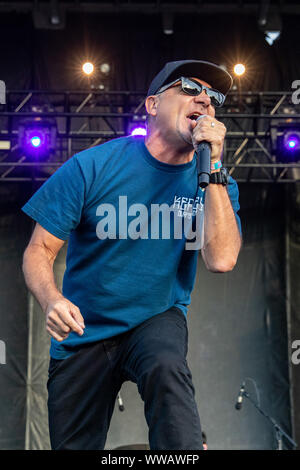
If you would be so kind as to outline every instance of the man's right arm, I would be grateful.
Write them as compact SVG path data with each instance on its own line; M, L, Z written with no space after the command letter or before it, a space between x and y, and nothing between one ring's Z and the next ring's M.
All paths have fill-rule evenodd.
M23 270L26 283L29 289L39 302L46 316L46 327L49 334L58 341L62 341L73 331L80 335L83 335L84 320L80 312L79 308L63 296L56 286L53 271L53 265L57 255L65 241L54 236L37 223L29 243L24 253L23 262Z

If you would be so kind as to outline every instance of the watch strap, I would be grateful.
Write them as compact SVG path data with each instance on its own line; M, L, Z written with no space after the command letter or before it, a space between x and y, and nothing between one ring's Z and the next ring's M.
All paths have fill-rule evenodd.
M223 167L222 168L221 166L220 171L212 173L211 172L210 179L210 183L216 184L220 184L224 185L224 186L228 184L228 174L227 170Z

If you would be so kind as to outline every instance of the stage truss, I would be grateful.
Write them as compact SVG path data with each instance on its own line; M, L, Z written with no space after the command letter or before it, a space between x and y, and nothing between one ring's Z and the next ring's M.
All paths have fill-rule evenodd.
M74 154L112 139L129 134L130 125L144 122L146 113L144 107L145 93L140 92L95 90L79 91L27 91L7 91L6 105L0 105L0 182L44 181L64 162ZM300 180L300 161L288 163L278 160L273 149L272 140L275 126L292 125L300 130L300 104L292 104L292 92L231 92L228 96L225 105L217 111L216 117L226 125L227 131L223 161L230 173L238 182L293 183ZM20 124L28 120L46 120L56 127L57 133L56 151L48 156L46 160L34 161L22 152L18 144L18 129ZM6 144L10 149L5 149Z

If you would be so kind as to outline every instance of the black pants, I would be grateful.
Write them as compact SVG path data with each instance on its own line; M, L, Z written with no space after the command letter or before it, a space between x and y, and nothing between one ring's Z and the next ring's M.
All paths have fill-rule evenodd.
M137 384L139 392L144 402L145 417L149 428L149 443L151 449L160 450L202 449L202 440L200 422L195 400L191 374L186 361L187 347L187 330L186 319L180 309L174 307L151 318L129 332L82 347L78 352L63 360L50 359L48 387L48 405L50 436L52 449L97 450L104 448L107 434L117 395L123 382L129 380Z

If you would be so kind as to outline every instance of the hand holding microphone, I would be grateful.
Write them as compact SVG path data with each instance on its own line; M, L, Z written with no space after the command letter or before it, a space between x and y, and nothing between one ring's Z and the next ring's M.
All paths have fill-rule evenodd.
M197 169L200 187L205 188L209 183L209 179L211 171L211 165L221 159L225 135L226 133L226 128L223 124L212 117L207 115L200 115L195 122L192 137L193 144L197 155Z

